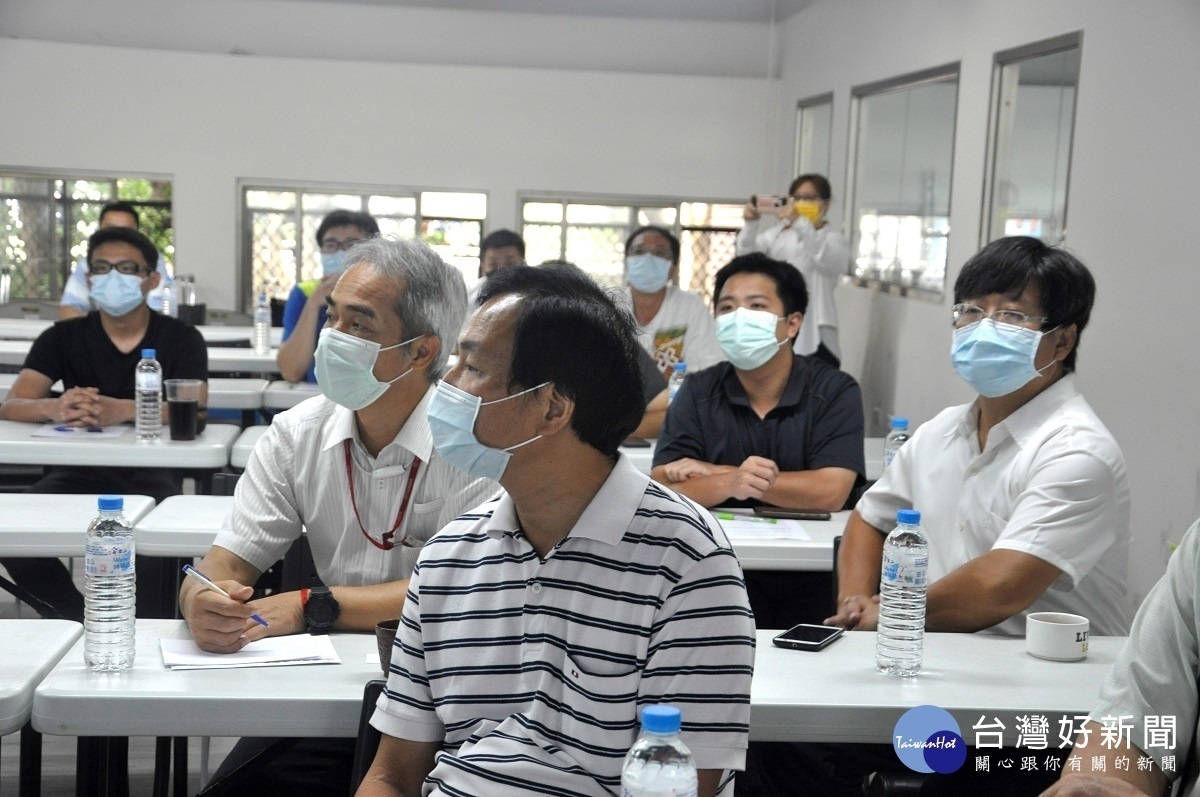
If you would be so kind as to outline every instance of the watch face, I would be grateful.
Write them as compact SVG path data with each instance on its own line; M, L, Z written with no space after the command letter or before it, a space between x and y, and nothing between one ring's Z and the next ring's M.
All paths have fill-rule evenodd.
M327 628L333 624L338 614L338 609L336 601L330 592L313 592L310 596L309 600L305 607L305 617L310 626L322 628Z

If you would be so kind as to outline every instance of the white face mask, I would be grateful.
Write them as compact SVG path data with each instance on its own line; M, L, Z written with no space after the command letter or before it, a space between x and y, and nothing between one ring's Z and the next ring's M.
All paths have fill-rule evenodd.
M483 402L480 397L457 388L442 380L437 384L435 394L429 405L427 415L434 446L441 458L470 475L498 481L503 474L514 450L540 439L543 435L537 435L523 442L501 449L492 448L480 443L474 431L480 407L500 403L537 390L549 382L488 402Z
M342 406L355 411L365 408L376 401L391 385L411 372L412 367L390 381L381 382L375 378L373 371L379 352L404 346L425 336L420 335L392 346L382 347L378 343L358 338L331 328L326 328L321 331L315 355L315 369L318 383L325 396Z
M141 288L145 279L134 275L122 274L114 270L105 274L91 276L90 295L98 307L110 316L121 317L131 312L146 300Z
M769 312L740 307L716 317L716 337L729 362L736 368L747 371L759 368L771 359L780 347L788 343L788 337L781 340L775 338L777 323L781 318Z

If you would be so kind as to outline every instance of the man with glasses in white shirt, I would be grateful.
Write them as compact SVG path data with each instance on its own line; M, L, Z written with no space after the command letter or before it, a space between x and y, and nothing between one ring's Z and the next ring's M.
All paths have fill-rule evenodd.
M372 238L351 249L346 270L326 300L328 320L315 351L316 371L323 394L278 415L257 445L236 488L234 509L198 569L228 592L229 599L187 580L180 593L180 608L199 647L214 652L233 652L264 636L337 631L372 632L379 621L399 617L416 557L427 540L459 514L481 503L499 488L492 480L470 476L447 462L434 450L426 412L466 312L466 290L461 274L420 241ZM252 782L239 781L240 794L337 795L347 790L354 740L305 740L266 766L250 765ZM250 600L257 577L284 554L304 530L321 585ZM219 770L213 788L271 740L242 740ZM252 621L253 613L265 618L270 627Z
M876 629L883 538L895 526L897 509L919 509L930 547L927 631L989 631L1022 636L1027 611L1070 611L1089 617L1093 634L1127 634L1130 621L1124 604L1130 509L1124 458L1114 438L1076 389L1073 376L1080 336L1089 319L1096 288L1090 272L1074 256L1029 237L1008 237L989 244L964 265L954 288L952 367L980 396L970 404L949 408L921 427L899 452L880 480L860 500L846 528L839 555L839 606L831 623L858 630Z

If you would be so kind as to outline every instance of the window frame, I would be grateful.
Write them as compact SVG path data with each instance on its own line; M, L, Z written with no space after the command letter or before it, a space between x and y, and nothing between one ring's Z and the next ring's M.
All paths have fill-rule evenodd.
M371 195L414 199L415 211L411 217L414 222L415 237L421 238L424 223L433 221L476 222L480 225L480 239L487 235L487 209L491 202L489 191L474 189L403 186L356 183L333 183L293 180L276 180L260 178L239 178L237 185L239 212L237 258L237 271L238 299L244 312L253 307L255 297L253 251L253 213L265 208L253 208L246 202L250 191L291 192L296 193L297 201L292 209L276 212L293 214L293 220L297 227L296 255L295 259L297 271L293 285L299 284L307 247L315 247L315 242L305 240L303 221L305 214L303 199L306 194L330 194L358 196L366 213ZM483 218L474 218L440 215L423 215L421 198L424 193L478 194L484 198L485 209Z
M911 297L940 303L946 294L945 278L947 274L943 273L943 286L940 290L855 274L853 266L858 254L859 230L857 185L861 143L859 129L862 101L867 98L903 88L907 89L953 80L956 85L950 148L950 171L948 175L947 219L951 218L953 207L953 189L958 131L958 116L961 100L961 61L954 61L901 75L852 87L849 111L849 143L847 155L846 188L846 228L850 245L851 257L847 278L851 284L903 297ZM946 236L948 251L950 231Z
M815 95L798 101L796 111L796 122L794 142L793 175L815 172L828 177L832 166L833 125L834 111L834 92L830 91L819 95ZM804 158L803 146L804 140L803 130L804 114L812 109L822 105L829 105L830 119L828 140L826 144L826 163L824 168L802 168L802 162Z
M1059 53L1074 49L1078 51L1080 60L1079 68L1082 73L1083 30L1079 30L1047 39L996 52L993 58L991 90L989 105L988 131L984 167L979 243L980 247L996 239L992 234L994 213L996 209L994 189L1000 148L1000 127L1004 101L1007 96L1003 96L1004 68L1027 60ZM1046 242L1055 245L1066 245L1066 233L1069 210L1069 195L1078 112L1079 80L1077 75L1072 110L1067 159L1060 241Z

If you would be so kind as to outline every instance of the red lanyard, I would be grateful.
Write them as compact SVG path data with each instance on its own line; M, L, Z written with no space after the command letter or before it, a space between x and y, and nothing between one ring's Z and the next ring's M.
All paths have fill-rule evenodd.
M383 550L390 550L394 548L395 544L392 539L402 523L407 509L421 463L420 459L414 456L409 472L407 483L395 523L391 530L382 535L382 543L372 538L363 525L357 508L354 489L350 442L348 438L344 441L345 463L350 490L351 502L357 522L364 536L374 545Z

